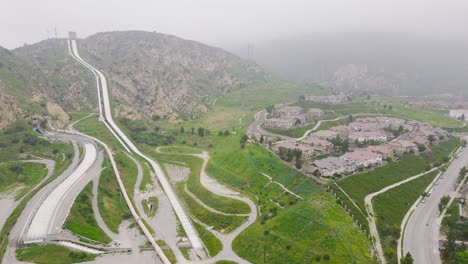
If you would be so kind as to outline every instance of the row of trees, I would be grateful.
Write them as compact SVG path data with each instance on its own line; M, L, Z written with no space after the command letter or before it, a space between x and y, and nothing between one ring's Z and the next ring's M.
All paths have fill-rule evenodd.
M298 169L302 168L302 150L298 149L291 149L283 147L279 147L278 152L278 156L283 160L287 161L288 162L292 162L294 159L295 161L295 165Z

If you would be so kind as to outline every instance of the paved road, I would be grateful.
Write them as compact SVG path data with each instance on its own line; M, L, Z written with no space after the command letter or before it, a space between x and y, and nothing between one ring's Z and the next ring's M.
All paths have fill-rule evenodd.
M155 173L162 187L169 199L183 227L192 246L199 256L204 257L206 256L205 250L202 242L190 220L183 208L170 183L158 163L146 155L142 153L114 122L110 105L109 95L106 78L101 72L86 62L79 56L77 47L76 40L69 40L69 48L71 56L81 63L93 72L93 74L97 75L98 86L102 95L102 100L104 107L105 124L114 135L127 150L129 152L133 152L144 159L149 162Z
M410 181L414 180L418 178L434 171L438 170L438 168L434 168L428 171L408 178L404 180L394 184L388 186L376 192L369 194L364 198L368 217L369 225L370 232L372 237L375 237L374 245L381 263L386 263L386 260L383 254L383 250L382 248L380 239L376 224L374 210L373 212L372 200L375 196L379 195L389 190L397 187Z
M439 249L439 229L438 214L439 216L438 204L442 196L452 194L455 188L457 178L462 167L468 165L468 152L465 147L460 153L460 157L454 160L443 175L445 178L439 180L439 184L435 186L431 196L427 198L425 203L420 203L410 218L405 231L403 241L403 255L407 252L411 253L416 264L441 264Z

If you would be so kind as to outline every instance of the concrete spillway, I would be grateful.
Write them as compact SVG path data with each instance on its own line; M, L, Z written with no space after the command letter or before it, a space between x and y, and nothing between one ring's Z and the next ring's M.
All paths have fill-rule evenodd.
M83 65L93 72L97 80L99 99L103 105L103 112L100 104L100 113L104 112L104 119L105 123L108 128L124 147L128 151L136 154L150 163L157 177L173 208L183 227L192 246L199 256L204 257L205 255L204 247L197 233L188 216L184 210L180 202L167 178L158 163L140 151L115 123L112 117L107 82L105 77L101 72L81 58L78 52L76 40L72 39L69 42L70 55Z
M87 170L90 168L96 159L97 155L97 149L93 144L85 143L84 146L84 156L82 161L74 171L62 182L49 193L36 209L36 211L31 220L24 239L25 241L30 240L35 240L44 239L49 234L57 233L63 223L60 223L60 226L55 226L56 220L59 210L68 210L71 208L61 208L61 204L73 186L75 184L86 175Z

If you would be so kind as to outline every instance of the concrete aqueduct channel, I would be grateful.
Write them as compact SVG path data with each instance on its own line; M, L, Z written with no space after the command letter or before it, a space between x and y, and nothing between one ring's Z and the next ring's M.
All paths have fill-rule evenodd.
M101 72L81 58L78 52L76 39L69 39L68 42L70 55L76 60L90 70L91 70L96 78L98 90L98 97L100 110L100 118L115 137L128 152L136 154L145 160L150 164L171 204L186 233L189 240L193 248L201 258L205 258L206 256L205 248L199 236L191 222L187 214L181 204L166 176L162 170L159 164L139 150L115 123L113 119L110 105L108 88L106 78ZM104 112L102 111L102 104Z

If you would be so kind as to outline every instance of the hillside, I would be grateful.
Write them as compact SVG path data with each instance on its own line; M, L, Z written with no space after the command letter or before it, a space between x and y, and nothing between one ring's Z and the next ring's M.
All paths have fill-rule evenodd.
M103 71L110 78L113 98L119 106L116 113L139 119L142 115L149 116L158 115L162 118L173 120L182 119L186 120L199 117L203 113L208 112L218 97L238 88L243 87L267 76L260 67L222 50L193 41L185 40L173 36L156 33L137 31L99 33L78 42L80 51L83 57L93 63Z
M92 87L94 81L89 73L82 69L69 57L66 42L62 40L48 40L32 45L22 47L12 51L0 48L0 107L2 114L2 120L0 120L0 130L19 118L46 117L50 120L50 125L62 127L68 122L68 117L61 108L68 110L89 110L94 108L94 91L87 88Z
M170 121L197 118L200 114L208 112L218 97L245 86L266 78L267 74L258 66L220 49L207 46L200 43L157 33L135 31L100 33L77 42L82 55L98 67L109 77L111 93L115 104L116 114L133 119L149 118L157 115ZM57 109L58 105L66 111L95 111L97 106L95 82L93 75L69 56L67 42L63 39L53 39L22 47L11 51L0 47L0 90L3 120L0 124L1 129L18 118L27 118L36 115L53 117L55 124L59 126L65 125L66 116L56 116L63 111Z

